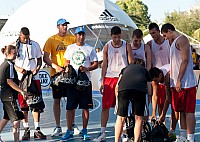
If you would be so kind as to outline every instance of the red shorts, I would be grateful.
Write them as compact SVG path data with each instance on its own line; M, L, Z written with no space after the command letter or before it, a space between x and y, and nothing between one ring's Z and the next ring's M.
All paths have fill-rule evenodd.
M161 84L158 84L157 91L157 104L164 104L166 97L166 86Z
M178 112L182 111L188 113L193 113L195 112L196 102L196 87L191 87L193 88L188 88L182 89L184 88L180 89L183 91L179 92L178 92L174 89L176 88L171 88L172 92L172 106L174 110L174 111Z
M115 91L115 87L118 81L118 78L108 78L106 77L104 81L104 90L102 100L102 107L103 109L107 109L111 107L114 107L116 103Z
M26 100L24 100L22 95L20 94L18 94L18 101L22 111L28 111L29 110L29 106L27 105ZM41 91L41 89L40 80L34 80L36 85L37 86L39 91Z

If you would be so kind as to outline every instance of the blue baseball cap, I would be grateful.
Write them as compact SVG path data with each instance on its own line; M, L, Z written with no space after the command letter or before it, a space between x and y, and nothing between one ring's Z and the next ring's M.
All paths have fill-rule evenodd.
M75 34L77 34L81 32L86 33L86 32L84 28L85 27L77 27L75 31Z
M66 24L64 23L71 24L65 19L61 18L61 20L60 18L57 22L57 26L59 25Z

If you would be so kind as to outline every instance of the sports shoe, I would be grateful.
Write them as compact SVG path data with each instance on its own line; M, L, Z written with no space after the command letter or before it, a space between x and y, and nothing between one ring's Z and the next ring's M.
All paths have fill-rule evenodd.
M46 135L45 135L40 131L40 127L37 127L34 133L34 138L41 139L46 139L47 138Z
M124 132L121 136L121 138L122 142L127 142L128 138L127 134L124 134Z
M174 142L186 142L188 140L184 137L179 135L176 137L176 141Z
M1 135L0 138L0 142L5 142L1 139Z
M73 131L74 136L75 135L79 135L81 132L78 127L74 124L72 125Z
M134 142L134 138L129 138L128 137L127 142ZM145 141L147 140L142 140Z
M90 137L87 133L87 129L85 127L81 132L81 133L83 140L89 140L90 138Z
M169 132L168 134L170 141L176 141L176 134L170 131Z
M64 141L66 141L72 138L73 138L73 134L69 131L71 130L67 130L67 131L64 136L60 139L61 142Z
M100 132L98 136L94 139L93 138L93 142L101 142L106 140L106 135L107 134L103 133Z
M24 135L22 136L22 140L30 140L30 129L31 128L28 127L24 128Z
M62 135L62 128L60 127L56 127L51 135L51 137L63 136Z

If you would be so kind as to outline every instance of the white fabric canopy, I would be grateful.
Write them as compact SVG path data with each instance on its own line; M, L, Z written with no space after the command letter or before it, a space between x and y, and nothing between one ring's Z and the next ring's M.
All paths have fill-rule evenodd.
M109 27L109 29L114 25L119 25L123 29L124 27L126 32L123 33L129 32L129 36L123 36L129 38L132 31L131 28L133 29L138 28L132 20L119 6L108 0L30 0L19 8L14 14L10 16L8 20L2 29L0 33L0 47L11 43L17 39L19 31L22 27L27 27L30 29L31 39L37 41L40 45L42 49L46 40L52 35L57 33L58 31L56 23L58 19L63 18L70 22L69 28L73 29L72 28L84 25L90 25L90 29L89 27L88 30L93 30L93 28L98 29L103 23L103 29ZM96 34L97 40L101 33L101 32ZM106 34L109 35L109 32ZM105 25L108 24L109 26Z

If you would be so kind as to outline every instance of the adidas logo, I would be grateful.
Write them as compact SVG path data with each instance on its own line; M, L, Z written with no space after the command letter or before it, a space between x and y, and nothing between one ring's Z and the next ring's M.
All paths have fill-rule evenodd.
M112 15L109 11L105 9L104 12L103 11L99 18L100 20L109 21L119 21L117 18Z

